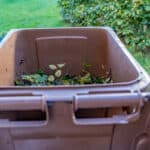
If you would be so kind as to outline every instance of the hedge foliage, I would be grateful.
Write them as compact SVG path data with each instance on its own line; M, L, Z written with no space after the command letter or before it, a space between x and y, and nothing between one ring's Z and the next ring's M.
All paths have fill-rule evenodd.
M74 26L109 26L113 28L128 47L132 50L139 50L143 52L149 51L150 45L150 1L148 0L58 0L58 3L61 8L61 13L63 16L64 20L70 23Z

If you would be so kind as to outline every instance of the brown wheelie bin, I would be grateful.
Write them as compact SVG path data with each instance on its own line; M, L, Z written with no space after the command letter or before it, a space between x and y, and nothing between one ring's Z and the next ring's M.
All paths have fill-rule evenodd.
M150 96L148 88L150 81L148 75L129 53L113 31L107 27L85 27L81 28L61 28L39 29L23 29L10 31L0 44L0 150L150 150ZM71 74L77 74L81 71L83 62L92 64L91 73L98 74L102 65L106 66L106 68L111 68L113 83L105 84L74 85L40 86L15 86L13 81L24 73L28 74L33 73L40 68L46 72L49 64L61 63L66 62L67 71Z

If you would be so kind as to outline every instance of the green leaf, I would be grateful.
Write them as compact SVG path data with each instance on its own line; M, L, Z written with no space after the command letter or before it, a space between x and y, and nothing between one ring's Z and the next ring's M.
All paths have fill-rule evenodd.
M48 81L51 82L52 82L56 79L55 78L53 75L49 75L48 77Z
M61 78L62 72L61 70L57 70L55 73L55 77L59 78L60 76Z
M56 70L57 69L56 65L52 64L50 64L49 67L51 70Z
M65 63L61 64L57 64L58 68L63 68L65 65Z
M83 66L83 71L82 69L83 72L87 72L88 70L92 65L87 63L84 63Z

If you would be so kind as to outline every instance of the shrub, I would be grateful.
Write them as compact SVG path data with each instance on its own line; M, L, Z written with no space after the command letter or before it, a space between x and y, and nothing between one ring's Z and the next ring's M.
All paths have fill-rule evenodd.
M61 8L61 13L63 16L64 20L70 23L74 26L108 26L112 27L115 31L128 47L132 50L139 50L143 52L148 52L148 48L150 48L150 34L149 30L150 24L149 22L150 18L150 1L148 0L131 0L133 1L125 0L73 0L58 0L58 3Z

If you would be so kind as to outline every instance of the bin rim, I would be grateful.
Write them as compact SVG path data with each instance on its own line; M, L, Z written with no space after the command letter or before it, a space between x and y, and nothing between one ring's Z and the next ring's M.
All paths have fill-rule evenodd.
M72 88L70 89L77 88L92 88L115 87L123 87L129 89L129 87L132 88L136 88L137 90L141 90L147 88L150 83L150 78L146 71L143 68L131 54L128 50L111 27L105 26L100 27L98 26L89 26L87 27L62 27L44 28L25 28L15 29L11 29L2 40L0 43L0 49L4 46L7 41L11 36L13 34L17 32L23 31L38 30L58 29L62 30L63 29L69 29L67 30L76 29L102 29L107 32L109 32L110 36L118 43L118 45L126 55L129 59L129 60L132 64L136 70L136 71L138 75L136 76L138 77L133 80L125 82L108 83L100 84L95 84L77 85L59 85L41 86L23 86L5 85L0 85L0 89L38 89L52 89L65 88L67 89Z

